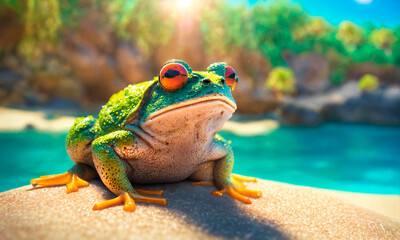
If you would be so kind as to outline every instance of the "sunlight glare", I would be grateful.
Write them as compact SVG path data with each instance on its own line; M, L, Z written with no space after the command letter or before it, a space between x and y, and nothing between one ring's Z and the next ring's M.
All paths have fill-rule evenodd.
M191 5L192 7L193 1L194 0L177 0L177 6L182 9L186 9L190 7Z
M362 4L369 4L373 1L371 0L355 0L357 3Z

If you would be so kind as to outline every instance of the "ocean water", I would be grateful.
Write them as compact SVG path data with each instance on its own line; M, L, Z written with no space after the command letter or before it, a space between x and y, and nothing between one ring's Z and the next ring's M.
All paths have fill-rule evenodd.
M294 127L282 127L270 133L256 136L240 136L227 132L220 132L226 140L231 140L235 155L234 172L255 177L300 185L356 192L390 194L400 194L400 128L354 124L325 124L316 128ZM65 172L73 165L64 148L66 133L42 133L34 131L26 131L11 133L0 133L0 192L30 184L30 179L45 175Z

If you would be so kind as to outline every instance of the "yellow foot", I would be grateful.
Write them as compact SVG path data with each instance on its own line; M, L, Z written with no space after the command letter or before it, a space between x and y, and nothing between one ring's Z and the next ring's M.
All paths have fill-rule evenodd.
M67 173L53 175L45 176L41 176L40 178L32 179L31 182L32 186L34 187L38 185L43 186L49 186L64 185L64 183L67 187L67 193L70 193L78 190L79 188L89 186L88 182L80 178L75 174L72 174L68 172L66 172Z
M217 196L221 196L225 193L231 196L231 197L240 201L247 204L251 204L251 200L246 196L257 198L261 197L261 191L252 190L244 188L235 188L234 186L230 185L231 186L227 186L222 189L218 191L214 191L213 190L212 195Z
M236 174L231 174L231 182L235 185L239 187L246 187L246 185L242 182L257 182L257 180L256 178L244 176Z
M153 203L165 206L167 205L166 199L162 198L156 198L148 197L137 194L133 194L133 198L129 193L125 192L116 198L98 203L95 204L92 209L95 210L99 210L107 208L113 206L119 205L120 203L124 203L124 205L123 210L132 212L135 211L136 207L135 205L135 201L139 202L148 203ZM163 191L154 191L135 189L137 191L143 193L158 195L162 195Z
M246 188L246 185L241 181L248 182L257 182L257 178L248 177L235 174L231 174L231 179L227 186L218 191L214 191L213 190L212 195L217 196L221 196L225 193L229 195L233 198L245 203L250 204L251 204L251 200L248 197L258 198L261 197L262 193L261 191L251 190ZM197 182L191 182L192 185L211 186L216 186L214 181L201 181Z

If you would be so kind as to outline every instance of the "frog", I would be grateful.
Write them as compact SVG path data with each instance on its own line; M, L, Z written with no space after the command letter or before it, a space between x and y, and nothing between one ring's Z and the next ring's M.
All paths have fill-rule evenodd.
M256 178L233 174L234 155L230 142L221 137L218 132L238 108L232 94L239 79L235 70L224 62L213 63L204 71L194 71L184 60L170 59L163 65L158 76L149 81L130 85L112 96L100 111L97 118L90 116L77 118L66 137L66 151L75 165L65 173L38 177L30 181L34 188L61 185L66 185L68 194L89 185L89 180L99 177L104 184L117 197L94 204L92 210L99 210L118 205L123 205L123 210L133 212L136 208L136 202L157 204L163 206L167 205L166 199L158 196L163 196L163 190L148 190L135 188L134 184L146 184L169 183L190 180L192 185L212 186L217 189L211 192L215 197L225 194L243 203L252 204L251 198L261 198L261 191L248 189L245 182L256 182Z

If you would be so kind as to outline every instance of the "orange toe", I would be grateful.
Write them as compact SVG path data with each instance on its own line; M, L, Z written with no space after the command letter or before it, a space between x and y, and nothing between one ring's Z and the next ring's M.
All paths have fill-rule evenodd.
M49 186L66 185L67 187L67 193L70 193L78 190L79 188L88 186L89 184L88 182L80 178L75 174L72 174L68 172L65 172L67 173L52 175L46 176L42 176L39 178L33 179L32 178L31 183L34 187L38 185L41 186Z
M246 189L248 188L236 188L236 191L241 194L247 196L255 198L260 198L262 194L262 192L261 191Z
M129 193L125 192L119 196L113 199L108 200L98 203L95 204L92 209L95 210L101 210L110 207L118 205L122 203L124 204L123 210L126 211L131 211L131 212L135 211L136 207L136 203L134 202L153 203L165 206L167 205L166 199L162 198L155 198L143 196L136 193L137 194L133 194L132 193L133 197ZM142 192L149 192L153 193L155 192L159 194L161 192L159 191L152 191L142 190Z
M213 190L212 195L217 196L221 196L225 193L229 195L233 198L247 204L251 204L251 200L247 197L243 195L238 192L237 192L235 188L231 186L227 186L222 189L218 191L214 191Z
M215 186L215 185L214 181L201 181L197 182L191 182L191 185L195 185L206 186Z
M144 190L135 188L135 192L136 191L141 194L146 194L153 195L162 196L163 194L163 190Z
M123 193L119 196L113 199L108 200L98 203L97 203L93 206L92 210L101 210L110 207L118 205L122 203L124 204L123 210L126 211L134 212L136 209L136 205L134 200L127 192Z
M257 182L257 178L244 176L237 174L233 174L232 172L231 177L231 178L236 180L238 181L253 182Z

